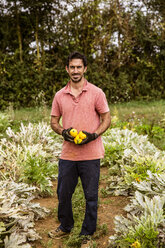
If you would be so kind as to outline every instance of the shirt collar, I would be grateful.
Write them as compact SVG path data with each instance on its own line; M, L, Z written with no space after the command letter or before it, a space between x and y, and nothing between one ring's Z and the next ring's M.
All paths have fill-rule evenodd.
M71 94L72 94L70 87L70 82L71 84L70 80L64 88L64 93ZM84 85L83 86L82 91L87 91L89 86L89 82L85 79Z

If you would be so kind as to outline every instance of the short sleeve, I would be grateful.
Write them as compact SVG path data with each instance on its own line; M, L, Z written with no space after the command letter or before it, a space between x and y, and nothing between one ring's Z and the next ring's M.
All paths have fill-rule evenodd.
M54 97L52 104L51 115L52 116L61 116L60 105L59 103L57 93Z
M96 100L96 104L95 106L97 107L95 107L97 111L97 112L101 114L101 113L105 113L110 111L109 108L107 100L105 94L102 90L100 90L97 95Z

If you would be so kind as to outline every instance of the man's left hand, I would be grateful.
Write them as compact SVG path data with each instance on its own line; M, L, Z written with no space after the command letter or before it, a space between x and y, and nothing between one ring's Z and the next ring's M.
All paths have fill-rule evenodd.
M90 133L85 131L81 131L85 134L86 134L86 138L82 140L81 144L80 142L81 145L86 144L96 139L97 137L98 139L98 134L94 133Z

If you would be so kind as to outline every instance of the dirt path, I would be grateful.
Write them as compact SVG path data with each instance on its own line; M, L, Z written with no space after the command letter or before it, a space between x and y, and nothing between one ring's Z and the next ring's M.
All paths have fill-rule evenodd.
M114 216L124 214L124 212L123 208L127 205L129 201L127 197L121 196L109 196L105 198L104 199L100 193L99 197L100 201L99 200L98 217L98 224L101 225L105 224L107 228L107 233L103 235L99 235L99 238L96 238L95 240L97 244L97 248L101 248L101 247L105 248L108 247L108 240L110 235L114 234ZM59 224L57 218L57 214L55 210L56 208L57 210L58 202L57 197L55 192L54 196L46 198L37 199L36 202L40 203L40 205L45 207L51 210L51 215L46 218L47 219L37 221L35 225L36 230L42 238L43 239L38 241L33 244L33 247L38 248L64 248L64 246L61 241L62 240L55 240L48 238L48 233L51 229L56 228ZM107 175L108 171L107 168L101 168L101 175ZM101 180L100 185L100 189L105 188L106 182L106 180ZM57 183L55 183L54 185L55 191L56 189ZM96 232L96 237L97 235L97 230Z

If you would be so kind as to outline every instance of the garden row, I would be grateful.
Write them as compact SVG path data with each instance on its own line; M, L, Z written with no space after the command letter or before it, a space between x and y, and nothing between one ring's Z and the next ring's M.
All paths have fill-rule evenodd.
M125 195L131 197L131 203L125 207L127 214L127 218L120 216L116 216L115 221L115 228L116 234L109 238L110 247L118 247L127 248L131 247L140 248L157 248L155 247L163 248L165 241L165 217L164 213L165 207L165 152L158 149L151 143L148 140L147 136L140 135L128 129L122 130L118 128L114 128L109 130L103 138L105 146L106 154L103 164L103 166L109 166L109 173L106 190L105 188L103 194Z
M115 221L115 235L109 238L109 247L118 247L127 248L131 247L140 248L161 248L165 242L165 220L164 216L165 204L165 152L160 150L150 143L147 136L140 135L133 131L126 128L111 128L103 135L103 140L105 147L105 157L102 161L102 166L107 166L109 170L106 189L102 190L102 194L125 195L131 198L130 203L125 209L128 213L127 217L120 216L116 216ZM22 123L19 130L15 131L9 126L6 131L2 136L0 142L0 176L1 182L0 187L1 191L0 210L1 221L0 224L0 247L11 248L15 244L14 248L31 248L29 242L38 239L39 237L34 228L34 221L45 216L48 211L37 204L31 202L38 195L51 194L51 190L52 180L57 177L57 162L61 149L62 141L61 137L55 134L47 123L40 123L36 124L29 123L27 126ZM5 115L1 122L1 127L7 125L7 120Z
M61 141L52 132L51 128L46 123L33 124L29 123L26 127L22 123L18 132L14 132L10 127L7 128L5 138L1 138L0 143L0 193L0 247L11 248L31 248L30 242L40 239L34 227L35 226L34 222L39 219L44 218L50 211L31 201L40 195L42 196L52 193L51 187L52 185L52 180L57 177L57 160L61 147Z

